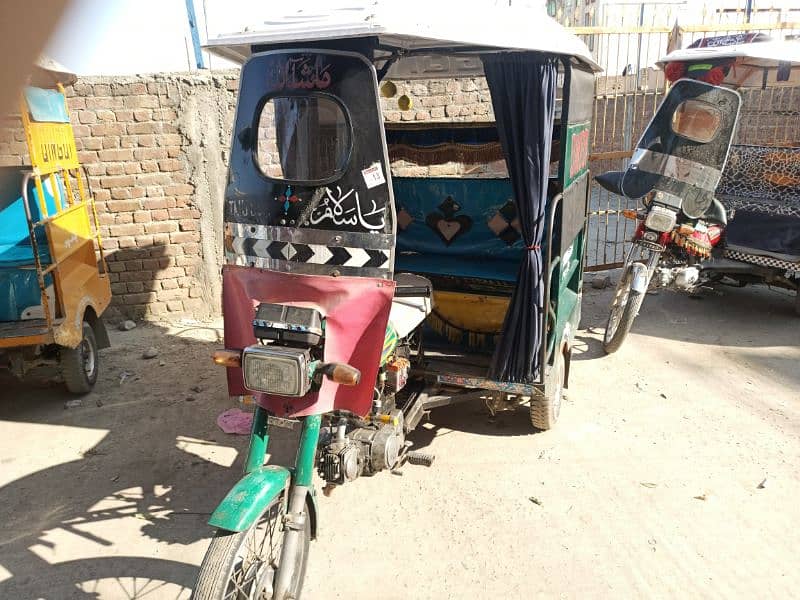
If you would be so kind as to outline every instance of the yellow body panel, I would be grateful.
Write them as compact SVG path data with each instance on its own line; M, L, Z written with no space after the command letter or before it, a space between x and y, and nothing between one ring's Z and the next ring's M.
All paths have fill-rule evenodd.
M500 332L508 307L510 299L505 297L442 291L434 292L434 301L437 313L449 323L461 329L482 333L495 334Z
M67 169L75 169L80 167L73 131L70 123L44 123L28 122L26 128L31 163L36 173L44 175Z
M52 334L45 334L29 335L19 334L12 337L4 337L0 338L0 349L19 348L26 346L33 346L47 344L54 342Z
M79 203L53 217L46 225L47 235L53 259L59 262L74 252L83 244L87 242L92 243L92 236L87 204Z

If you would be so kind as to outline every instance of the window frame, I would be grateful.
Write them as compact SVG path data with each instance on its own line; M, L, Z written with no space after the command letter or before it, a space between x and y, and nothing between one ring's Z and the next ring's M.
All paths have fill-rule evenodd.
M265 180L281 185L294 185L304 187L318 187L330 184L340 179L346 175L353 157L355 135L352 124L351 114L345 103L337 96L328 92L314 91L307 92L303 91L295 92L282 90L279 92L268 94L261 98L257 106L253 119L252 129L253 133L253 142L251 150L251 158L258 174ZM338 106L344 116L347 132L349 137L346 152L341 166L331 176L322 179L310 180L276 178L266 174L259 163L258 155L259 149L259 126L262 114L267 103L276 98L310 98L312 97L321 97L331 101Z
M673 134L698 144L708 144L714 141L721 131L724 119L724 113L719 107L709 102L695 98L688 98L681 101L672 113L669 123L670 130ZM702 138L692 137L676 130L674 126L675 122L675 117L679 114L679 110L689 102L700 105L710 113L714 113L717 117L716 127L710 137L706 138Z

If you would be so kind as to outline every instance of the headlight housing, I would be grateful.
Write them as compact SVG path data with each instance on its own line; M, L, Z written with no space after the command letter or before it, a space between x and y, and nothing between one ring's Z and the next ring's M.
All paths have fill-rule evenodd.
M299 397L305 395L309 391L311 383L309 375L310 354L308 350L293 348L256 345L245 348L242 358L242 368L245 387L249 390L285 396Z
M651 205L645 221L645 226L649 229L662 232L669 232L675 227L677 219L677 212L664 207L655 205Z

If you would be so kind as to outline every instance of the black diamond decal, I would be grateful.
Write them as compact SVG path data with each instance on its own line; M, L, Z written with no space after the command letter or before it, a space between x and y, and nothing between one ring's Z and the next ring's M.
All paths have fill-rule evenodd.
M513 245L520 237L520 235L513 227L508 227L497 236L508 245Z
M448 218L451 218L454 214L460 210L460 206L451 196L447 196L445 200L438 206L439 210Z
M507 201L498 211L507 221L512 222L516 218L517 214L516 208L512 201Z

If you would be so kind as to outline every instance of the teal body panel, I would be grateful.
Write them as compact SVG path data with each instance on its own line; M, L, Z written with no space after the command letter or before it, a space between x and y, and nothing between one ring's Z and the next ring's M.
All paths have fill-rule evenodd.
M290 474L287 468L275 465L265 465L245 475L230 491L216 509L209 520L209 524L221 529L237 532L243 531L252 526L274 498L289 486Z
M297 485L309 488L306 499L311 525L312 538L316 537L318 522L318 505L313 486L313 474L320 431L321 415L314 415L304 418L296 461L293 469L275 465L263 465L269 439L267 411L258 406L254 414L253 425L248 453L245 463L245 475L231 490L216 509L209 520L209 524L221 529L238 532L243 531L252 526L277 495L292 485Z
M263 465L269 440L268 429L268 415L266 410L259 406L257 406L254 413L250 439L244 470L246 474L255 471Z
M310 415L304 419L296 461L293 484L311 488L313 485L313 475L321 423L321 415Z

